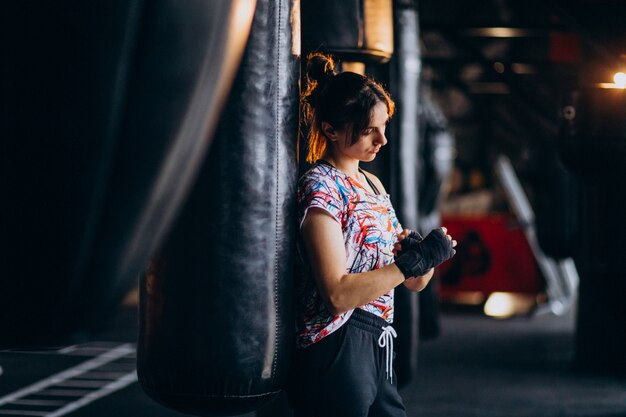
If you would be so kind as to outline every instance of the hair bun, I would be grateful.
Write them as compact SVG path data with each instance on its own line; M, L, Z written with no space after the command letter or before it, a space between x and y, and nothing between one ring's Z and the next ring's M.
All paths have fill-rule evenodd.
M307 75L309 79L315 81L320 84L323 84L335 75L335 63L331 57L320 53L312 53L307 58Z

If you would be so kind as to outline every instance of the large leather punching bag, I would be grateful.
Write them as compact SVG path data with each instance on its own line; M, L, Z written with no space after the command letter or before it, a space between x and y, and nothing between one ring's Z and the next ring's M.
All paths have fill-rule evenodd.
M420 103L421 107L420 127L421 139L420 147L419 202L419 230L425 234L435 228L442 226L440 209L443 196L443 186L452 171L454 163L454 139L448 128L448 123L442 111L429 94L425 93L421 97ZM426 340L438 337L440 330L438 298L435 285L430 283L419 295L420 307L419 322L419 332L420 340ZM434 281L438 280L438 273L436 269Z
M330 52L344 61L365 62L388 62L393 52L393 35L392 0L351 0L347 1L325 0L302 0L302 48L305 53L315 51Z
M574 250L574 257L580 276L578 301L575 361L577 366L584 369L626 374L626 303L622 300L626 290L626 274L623 261L626 250L626 221L624 215L626 208L626 89L612 89L587 88L568 95L563 102L560 141L561 155L567 167L580 177L579 220L579 231Z
M535 220L537 240L544 254L554 259L560 260L572 257L579 240L579 209L578 205L579 197L579 177L566 169L558 154L557 147L554 141L543 141L532 150L531 160L537 173L537 180L533 185Z
M141 385L148 395L162 404L185 413L200 415L236 415L255 410L276 396L285 385L294 337L292 296L293 266L295 255L296 148L298 108L299 51L291 32L299 17L294 11L294 1L259 0L245 54L213 143L199 178L179 218L142 279L140 295L140 329L138 351L138 372Z
M146 2L133 0L37 2L9 2L2 7L3 50L0 173L2 196L1 213L0 346L5 348L67 343L70 335L97 327L107 318L133 284L182 203L201 162L244 49L252 19L254 0L157 0Z
M418 122L419 106L419 81L421 69L421 60L419 48L419 31L417 10L413 0L394 1L394 53L390 63L390 72L389 89L396 102L397 113L392 120L390 128L391 134L388 152L390 152L389 167L393 202L403 227L418 231L418 195L419 141L420 135ZM395 310L393 327L399 332L396 347L397 355L395 365L400 388L409 383L417 370L418 348L418 340L419 302L417 294L409 291L402 285L395 288Z

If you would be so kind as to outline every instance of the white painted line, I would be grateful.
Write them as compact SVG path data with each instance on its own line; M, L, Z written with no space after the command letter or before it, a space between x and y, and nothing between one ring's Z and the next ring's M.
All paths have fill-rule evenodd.
M53 406L60 407L68 404L68 400L62 401L64 400L15 400L9 404L16 405L21 405L44 406Z
M72 352L78 348L78 345L73 345L69 346L59 350L58 353L63 354L67 354L71 352Z
M80 390L58 389L49 389L33 393L33 395L44 396L51 396L72 397L80 397L88 394L95 390Z
M0 406L11 402L20 398L46 389L51 386L85 373L91 370L102 366L127 355L135 352L135 347L131 344L123 344L94 358L54 375L49 377L29 386L0 398Z
M47 411L39 411L17 410L8 410L4 409L6 410L0 410L0 415L14 415L33 416L46 416Z
M107 364L99 369L99 371L112 372L121 372L126 373L135 368L135 363L133 360L133 363L126 363L128 364L120 363L113 363Z
M86 388L99 388L108 384L110 381L102 380L87 380L81 379L83 380L69 380L59 383L54 386L59 387L65 387Z
M119 345L119 343L114 342L97 341L78 345L74 345L68 346L57 351L57 353L62 354L83 354L78 352L91 351L94 357L96 356L93 352L101 352L112 348Z
M79 346L62 353L66 355L77 356L90 356L94 357L103 352L109 350L109 348L101 347L83 347Z
M107 341L96 341L92 342L88 342L80 346L92 346L99 347L107 349L110 349L114 347L119 345L119 342Z
M95 391L76 401L71 403L56 411L45 415L47 417L59 417L74 411L87 405L97 400L123 388L137 381L137 375L136 371L133 371L116 381L112 382L99 390Z
M76 379L99 380L112 380L117 379L126 374L123 372L89 372L75 377L73 378Z

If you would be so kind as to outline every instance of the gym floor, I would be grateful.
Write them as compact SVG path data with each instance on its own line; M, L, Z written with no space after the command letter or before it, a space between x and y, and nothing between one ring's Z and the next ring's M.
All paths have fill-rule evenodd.
M443 310L442 315L442 334L435 340L424 342L420 345L419 372L410 384L401 390L409 417L543 417L626 417L626 375L598 375L576 372L572 366L574 329L574 313L561 317L548 315L499 321L488 318L476 312ZM76 417L145 416L156 417L185 415L160 406L145 395L136 381L134 369L135 358L136 308L127 306L120 308L111 330L92 342L45 351L29 352L0 352L0 415L21 416L54 416L71 415ZM254 417L253 412L244 417Z

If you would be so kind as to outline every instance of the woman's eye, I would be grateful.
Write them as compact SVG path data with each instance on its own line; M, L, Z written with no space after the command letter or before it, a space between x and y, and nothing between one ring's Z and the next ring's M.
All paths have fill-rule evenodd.
M372 130L374 129L368 128L364 130L363 133L364 135L368 135L372 133L374 131Z

